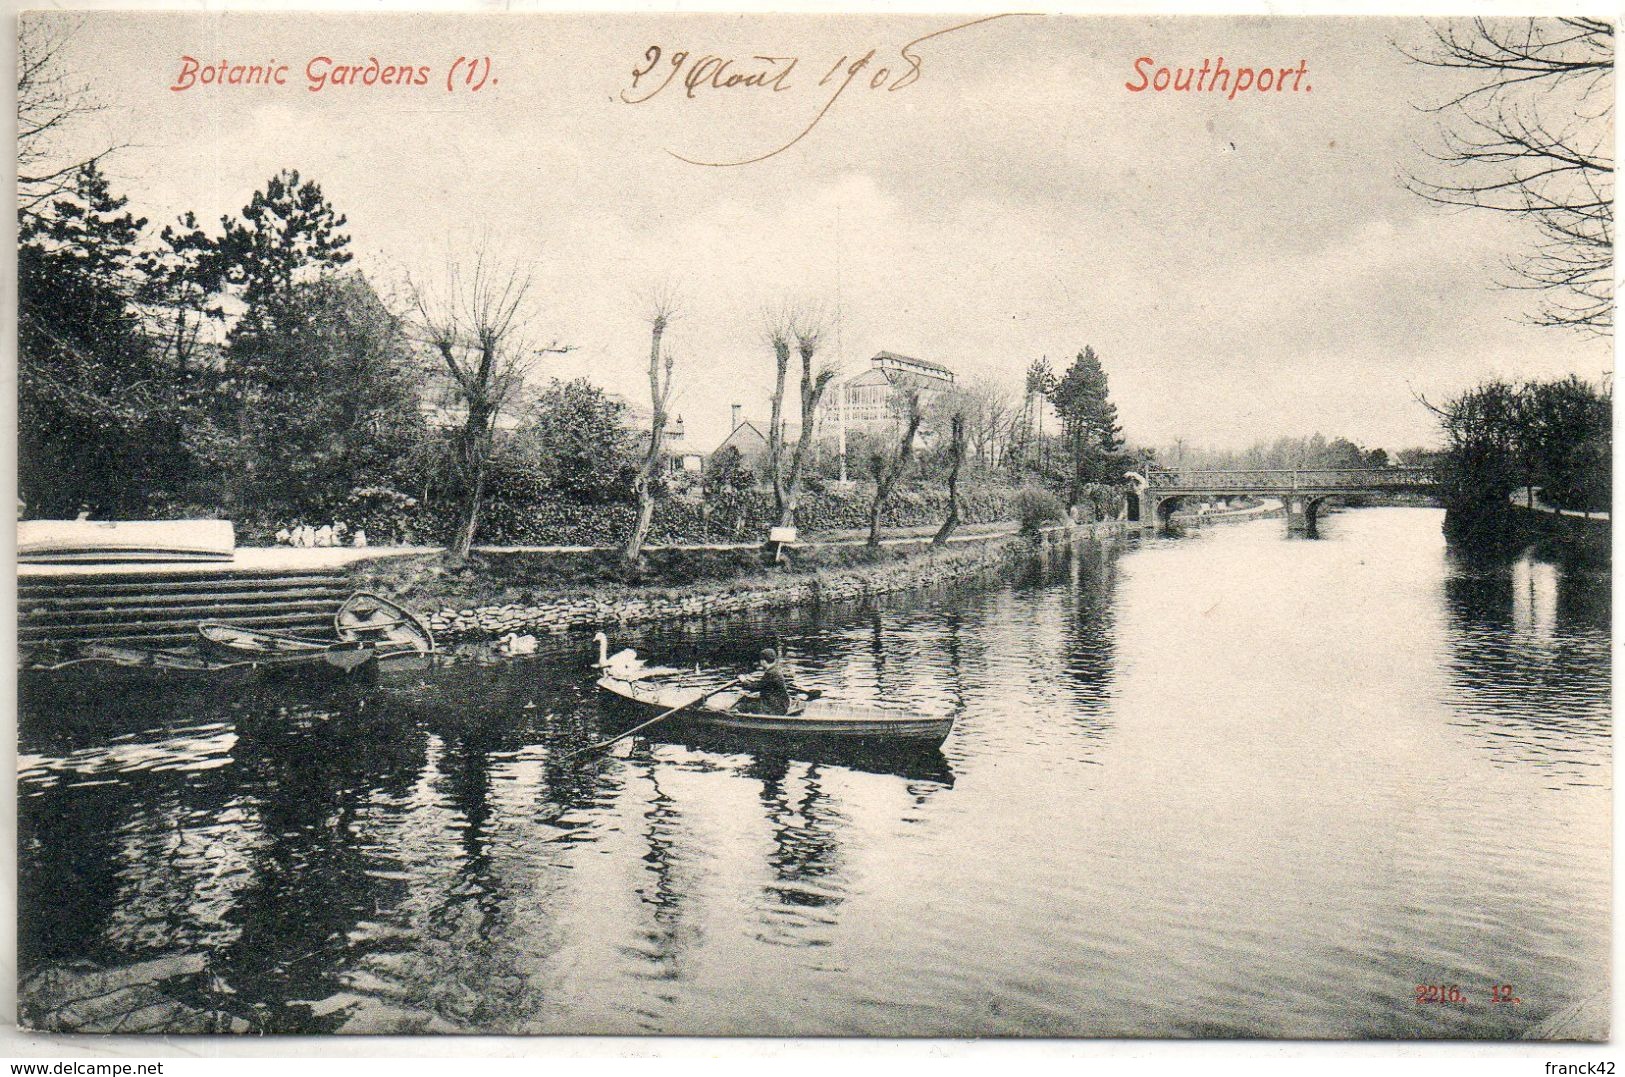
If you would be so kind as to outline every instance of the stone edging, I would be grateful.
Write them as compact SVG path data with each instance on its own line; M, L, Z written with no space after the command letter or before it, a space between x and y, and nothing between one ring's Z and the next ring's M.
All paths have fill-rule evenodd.
M513 604L460 609L443 608L425 616L436 637L448 640L493 639L511 633L526 633L642 623L675 618L722 615L753 610L828 603L939 585L968 578L1003 566L1008 559L1035 547L1020 537L1001 536L995 541L962 544L947 550L930 550L906 562L828 571L764 586L741 589L710 585L605 600L586 596L530 605ZM1047 547L1120 534L1125 526L1119 521L1046 529L1041 544Z

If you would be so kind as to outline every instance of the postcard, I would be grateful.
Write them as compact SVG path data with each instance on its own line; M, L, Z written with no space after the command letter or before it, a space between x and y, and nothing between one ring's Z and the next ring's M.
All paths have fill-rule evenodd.
M18 1022L80 1045L92 1034L655 1036L1607 1041L1612 1000L1611 448L1614 24L1592 17L1230 17L995 14L337 13L25 11L17 25Z

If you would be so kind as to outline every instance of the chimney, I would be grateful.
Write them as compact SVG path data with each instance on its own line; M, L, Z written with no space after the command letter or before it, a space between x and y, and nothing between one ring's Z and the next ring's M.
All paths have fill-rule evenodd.
M738 429L741 424L740 415L741 409L741 405L736 403L731 405L731 432Z

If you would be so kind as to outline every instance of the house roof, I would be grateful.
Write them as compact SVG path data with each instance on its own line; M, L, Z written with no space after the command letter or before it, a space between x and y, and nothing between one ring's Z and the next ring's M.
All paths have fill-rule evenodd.
M892 381L883 370L872 367L850 378L845 384L850 387L858 387L872 385L890 385Z
M940 364L882 350L871 359L872 364L887 361L909 365L941 373L946 376L952 377L954 372L949 368Z
M742 454L748 452L754 453L764 451L768 440L766 434L752 421L744 419L717 447L714 453L730 446L740 450ZM784 430L785 444L792 444L798 440L800 435L800 425L786 424Z

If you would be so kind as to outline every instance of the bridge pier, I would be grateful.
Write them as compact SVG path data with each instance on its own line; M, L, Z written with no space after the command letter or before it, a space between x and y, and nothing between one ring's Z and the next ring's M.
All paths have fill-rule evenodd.
M1288 534L1307 534L1312 531L1313 521L1308 509L1308 499L1300 494L1283 492L1281 498Z
M1378 468L1251 469L1247 470L1149 470L1124 476L1133 484L1139 509L1138 524L1144 532L1153 533L1166 522L1167 512L1180 500L1246 495L1280 498L1289 534L1315 535L1319 506L1329 498L1364 492L1387 493L1432 493L1438 490L1438 478L1431 469L1420 467L1388 467Z

